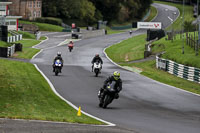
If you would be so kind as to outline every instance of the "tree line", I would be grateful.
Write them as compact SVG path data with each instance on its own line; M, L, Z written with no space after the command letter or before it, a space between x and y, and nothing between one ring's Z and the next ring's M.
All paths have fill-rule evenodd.
M46 17L55 17L60 18L66 20L77 20L83 22L87 24L91 24L95 23L99 20L109 21L107 22L109 23L114 22L123 23L128 21L139 20L140 20L149 9L152 2L152 0L50 0L52 1L47 0L43 0L43 16Z

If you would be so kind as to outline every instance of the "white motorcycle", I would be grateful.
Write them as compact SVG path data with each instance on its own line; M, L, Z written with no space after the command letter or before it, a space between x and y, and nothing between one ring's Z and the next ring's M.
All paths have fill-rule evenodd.
M102 67L100 62L96 62L92 65L94 65L93 68L93 72L94 72L96 77L98 77L98 76L101 71L101 69Z
M58 73L62 72L61 71L62 63L59 59L57 60L56 60L54 64L55 66L54 65L55 69L55 74L57 77Z

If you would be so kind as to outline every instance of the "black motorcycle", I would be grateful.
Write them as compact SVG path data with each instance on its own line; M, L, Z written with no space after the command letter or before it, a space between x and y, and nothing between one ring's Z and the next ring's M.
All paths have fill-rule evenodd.
M99 106L105 108L106 108L108 104L109 104L114 100L112 99L117 99L118 97L118 92L116 88L115 90L116 86L116 82L114 81L110 82L112 83L108 83L105 89L103 89L103 92L99 91L98 94L98 96L100 101ZM105 93L105 97L101 97L100 95L103 95L101 93Z

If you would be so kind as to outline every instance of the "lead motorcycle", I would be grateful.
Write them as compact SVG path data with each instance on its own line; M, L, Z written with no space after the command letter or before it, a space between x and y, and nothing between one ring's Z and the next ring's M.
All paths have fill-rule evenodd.
M100 62L96 62L94 63L93 72L94 72L96 77L98 77L99 73L101 73L101 69L102 67Z
M113 81L112 82L107 84L106 88L102 89L101 89L98 93L99 101L100 101L99 106L105 108L106 108L108 104L109 104L114 100L112 99L117 99L119 97L117 89L115 89L116 87L116 83L117 82ZM105 93L104 95L106 96L102 97L102 93ZM102 90L102 92L100 91Z
M55 73L55 74L57 77L58 73L61 73L62 64L61 60L57 59L54 64L55 69L54 67Z

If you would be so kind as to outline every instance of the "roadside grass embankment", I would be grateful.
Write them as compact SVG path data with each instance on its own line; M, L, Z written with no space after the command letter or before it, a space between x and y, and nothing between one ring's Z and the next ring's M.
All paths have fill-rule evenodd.
M157 14L157 9L155 7L151 6L150 11L150 15L148 17L145 21L145 22L149 22L153 20Z
M32 64L28 63L13 61L8 60L4 59L0 59L0 91L1 89L0 98L0 118L25 119L43 120L52 121L70 122L74 123L97 124L103 124L98 121L86 116L82 114L82 117L77 116L77 111L63 101L57 96L55 95L46 81L36 69Z
M67 122L74 123L91 124L95 124L99 125L106 124L87 116L83 114L81 116L77 116L77 110L68 105L65 101L61 100L56 94L55 95L49 85L42 75L36 69L33 64L29 63L8 60L6 59L0 59L0 91L1 89L0 98L0 118L23 119L39 120L54 121ZM23 43L23 52L16 52L16 57L19 58L31 59L33 55L39 51L38 49L30 48L34 45L38 44L41 40L35 40L31 38L27 38L18 42ZM46 39L42 37L42 40Z
M163 83L177 87L194 93L200 94L200 84L177 77L166 72L158 69L156 69L156 64L155 60L145 61L146 62L131 63L129 62L136 60L145 58L144 57L144 49L146 41L144 41L144 39L145 35L139 35L124 41L118 44L116 44L106 49L106 52L109 57L110 58L115 62L122 66L128 66L134 69L138 69L143 71L139 74L141 74L148 77ZM192 66L200 68L200 55L196 56L195 57L195 52L193 48L189 47L188 45L184 45L185 49L185 54L182 54L182 41L181 39L177 37L177 39L172 42L163 38L153 43L153 54L159 53L159 52L163 51L167 52L162 56L164 58L173 60L183 64Z
M20 24L33 24L37 26L38 26L40 31L44 31L57 32L62 32L62 31L64 28L60 26L50 24L42 23L34 22L24 21L20 20L19 23Z

